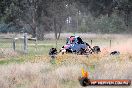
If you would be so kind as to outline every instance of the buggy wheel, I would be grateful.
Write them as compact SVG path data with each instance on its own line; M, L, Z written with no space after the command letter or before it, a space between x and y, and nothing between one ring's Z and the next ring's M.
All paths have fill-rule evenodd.
M57 49L55 48L51 48L49 51L49 55L52 56L57 55Z
M97 54L100 52L101 52L100 47L98 46L94 46L93 48L93 52Z
M77 53L78 55L82 55L85 54L85 49L81 48Z

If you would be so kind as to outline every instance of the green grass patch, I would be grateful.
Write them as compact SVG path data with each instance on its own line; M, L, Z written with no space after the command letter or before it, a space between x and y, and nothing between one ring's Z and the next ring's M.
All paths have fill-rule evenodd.
M20 63L24 62L24 59L12 58L11 59L3 60L0 61L0 65L13 63Z
M17 63L22 63L27 62L35 58L35 55L31 54L33 55L29 54L28 55L24 54L26 55L15 56L17 57L11 57L5 58L2 60L0 60L0 65L8 64Z

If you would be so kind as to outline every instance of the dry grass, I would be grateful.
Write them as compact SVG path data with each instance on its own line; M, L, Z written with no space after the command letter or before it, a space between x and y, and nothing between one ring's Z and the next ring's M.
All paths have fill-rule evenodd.
M114 38L118 39L121 39L125 37L125 38L129 38L132 36L129 34L102 34L88 33L76 33L75 35L82 37L84 39L103 39L101 38L106 39L116 39ZM65 39L65 38L75 34L71 33L61 33L60 39ZM54 35L53 37L54 33L47 33L49 34L45 34L45 38L48 39L54 39Z
M123 54L119 56L103 56L100 54L98 55L92 55L88 57L84 56L69 55L65 55L61 56L61 55L57 57L56 64L51 64L49 59L47 59L42 56L41 57L39 56L38 62L36 59L37 57L28 62L23 63L19 64L12 64L4 65L0 66L0 88L79 88L81 87L78 81L78 77L81 76L81 68L84 67L88 72L89 70L90 78L97 79L132 79L132 56L130 55L125 55ZM47 60L45 63L44 60ZM93 88L95 87L91 87L89 88Z
M0 48L0 61L1 59L2 58L4 58L17 56L20 55L12 49L8 49Z
M13 64L11 65L1 66L0 71L0 88L61 88L65 86L79 86L77 79L77 78L80 73L80 66L78 65L65 66L59 67L55 67L49 64L43 63L26 63L24 64ZM70 85L65 85L67 84L72 84ZM73 84L76 83L77 85Z

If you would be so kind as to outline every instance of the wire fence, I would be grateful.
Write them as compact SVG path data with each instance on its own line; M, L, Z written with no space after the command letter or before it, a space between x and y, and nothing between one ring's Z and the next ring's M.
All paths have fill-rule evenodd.
M10 35L8 34L4 34L2 35L1 33L0 38L0 53L1 55L4 50L9 50L11 52L16 52L21 54L25 54L40 55L48 55L49 49L53 47L57 47L58 50L61 49L62 46L65 45L66 39L66 37L57 41L57 42L56 44L56 40L52 39L46 39L42 41L40 41L34 38L31 38L28 34L24 35L26 34L16 34L18 35L14 34ZM112 39L97 39L99 38L95 39L97 38L92 39L88 38L83 38L83 42L84 41L88 43L92 46L97 45L101 47L101 48L105 46L105 47L109 47L110 48L115 44L119 44L119 41Z
M31 38L28 34L24 35L26 34L16 34L18 35L14 34L9 34L11 35L7 34L1 34L0 37L0 53L2 56L2 52L7 50L11 52L16 52L20 54L26 54L39 55L43 55L47 54L48 56L48 52L50 48L55 47L55 43L53 39L53 41L51 40L52 41L48 40L39 41L35 38Z
M12 49L12 39L4 38L0 38L0 48L4 48L3 49L5 48Z

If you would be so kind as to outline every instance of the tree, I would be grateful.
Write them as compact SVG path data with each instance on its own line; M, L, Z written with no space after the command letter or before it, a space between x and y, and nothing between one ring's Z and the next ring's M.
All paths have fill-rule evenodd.
M59 39L61 32L65 31L76 32L79 30L80 32L79 28L83 30L84 31L91 31L95 28L91 26L88 27L86 23L87 23L87 19L91 13L91 17L94 17L93 23L96 23L96 20L101 19L103 19L103 15L105 18L110 17L110 19L112 15L115 14L121 18L119 19L124 19L125 25L127 28L127 32L131 31L132 25L131 20L132 22L132 1L130 0L64 0L66 1L60 0L1 0L0 3L0 17L1 23L3 23L8 24L6 30L8 30L8 28L12 27L16 30L11 30L14 31L23 31L23 30L32 34L32 37L36 37L40 39L43 39L46 32L50 32L50 31L54 32L56 40L57 39ZM107 19L108 21L106 22L112 22ZM105 30L106 32L109 30Z
M27 25L30 26L32 37L40 36L39 37L39 38L43 38L39 35L44 36L44 31L49 31L53 30L55 33L55 38L58 39L59 39L61 31L62 31L63 27L65 24L66 18L68 17L67 13L66 2L61 0L29 0L21 0L23 1L18 0L14 0L10 3L9 7L6 8L9 8L5 10L6 14L4 21L6 21L7 24L12 23L15 25L19 25L19 27L27 27ZM41 33L42 34L37 34L37 32ZM38 29L41 28L43 29Z
M123 18L125 23L127 27L130 27L132 24L131 25L132 17L131 19L132 11L132 0L78 0L79 4L80 2L84 7L85 8L80 11L84 12L82 11L84 10L85 13L89 13L89 11L92 15L92 16L96 17L96 18L101 16L102 14L103 16L106 15L109 17L113 14L116 13L119 17L120 15L121 20ZM132 31L130 30L132 28L130 28L128 29L126 30L128 31Z

